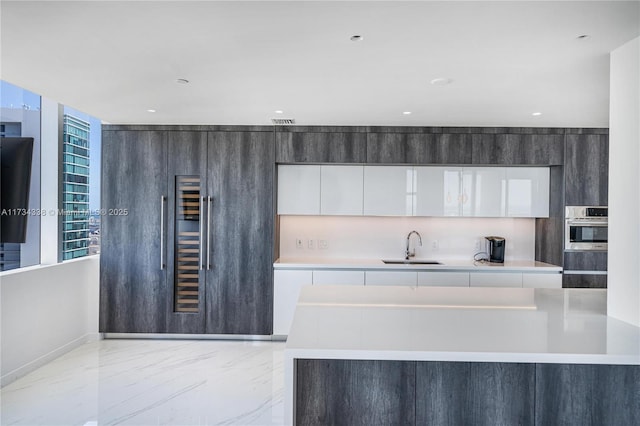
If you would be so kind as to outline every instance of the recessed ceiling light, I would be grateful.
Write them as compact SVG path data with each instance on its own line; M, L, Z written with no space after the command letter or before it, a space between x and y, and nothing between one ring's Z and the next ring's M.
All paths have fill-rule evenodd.
M280 110L273 111L277 114L283 114L283 111L281 110Z
M405 115L409 115L413 112L409 111L404 111L403 114Z
M151 113L155 113L157 111L154 109L147 109L147 112Z
M176 83L181 84L188 84L190 80L182 78L178 78L176 81Z
M576 38L579 40L585 40L590 38L590 35L584 34L582 35L580 35Z
M363 40L363 36L359 35L354 35L350 37L350 40L353 41L361 41Z
M453 80L449 78L436 78L430 81L430 82L432 85L441 86L447 85L451 83L452 83Z
M532 116L540 116L543 114L540 112L534 112L533 111Z

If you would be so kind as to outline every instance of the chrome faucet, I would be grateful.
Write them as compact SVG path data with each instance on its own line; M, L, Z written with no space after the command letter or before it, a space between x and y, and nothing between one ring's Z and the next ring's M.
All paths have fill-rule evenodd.
M413 230L407 235L406 244L405 259L407 260L411 257L415 257L415 246L413 251L410 251L410 242L412 234L418 235L417 236L419 240L419 245L422 246L422 240L421 236L417 231Z

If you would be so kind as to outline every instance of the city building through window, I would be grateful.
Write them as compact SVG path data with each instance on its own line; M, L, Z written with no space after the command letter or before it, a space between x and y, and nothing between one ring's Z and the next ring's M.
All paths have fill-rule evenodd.
M63 194L62 207L63 212L62 229L62 259L66 260L100 253L100 188L99 184L100 162L101 126L100 121L95 118L65 106L63 118L63 144L62 175Z

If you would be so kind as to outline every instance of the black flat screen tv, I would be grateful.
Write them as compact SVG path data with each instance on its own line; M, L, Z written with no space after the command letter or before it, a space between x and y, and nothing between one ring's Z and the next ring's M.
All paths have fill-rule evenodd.
M10 137L8 138L0 138L0 161L1 165L0 188L0 243L24 243L26 238L31 170L34 138Z

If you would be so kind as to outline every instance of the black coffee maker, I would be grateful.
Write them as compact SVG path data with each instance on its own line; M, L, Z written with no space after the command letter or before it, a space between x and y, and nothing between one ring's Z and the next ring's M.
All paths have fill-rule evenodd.
M489 256L489 262L494 263L504 263L505 245L505 238L497 236L488 236L484 238L487 240L487 246L486 251Z

